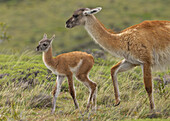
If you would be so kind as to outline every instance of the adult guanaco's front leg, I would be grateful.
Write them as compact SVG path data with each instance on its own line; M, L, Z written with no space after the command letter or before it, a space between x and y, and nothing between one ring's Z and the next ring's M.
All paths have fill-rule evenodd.
M151 65L147 63L142 65L143 72L143 76L145 88L148 94L148 96L149 98L151 111L154 111L155 105L154 104L154 100L152 90L152 78L151 69Z
M126 71L131 69L136 66L138 65L132 64L130 63L125 60L123 60L119 62L111 68L111 75L114 88L115 100L115 105L113 106L118 106L120 103L120 96L118 83L117 78L117 73Z
M117 73L122 72L129 70L134 67L139 65L132 64L128 62L125 60L124 60L118 63L114 66L112 67L111 71L111 75L113 83L115 95L115 106L119 105L120 103L120 97L119 88L117 80ZM151 110L154 110L154 103L152 89L152 78L151 69L151 65L147 63L146 63L142 65L143 74L143 78L145 86L146 91L147 91L150 103L150 106Z

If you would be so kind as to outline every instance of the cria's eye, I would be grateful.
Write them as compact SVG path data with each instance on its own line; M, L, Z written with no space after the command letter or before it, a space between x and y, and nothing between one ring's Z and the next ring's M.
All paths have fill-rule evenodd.
M47 46L47 44L43 44L43 46Z
M73 15L74 18L76 18L80 15Z

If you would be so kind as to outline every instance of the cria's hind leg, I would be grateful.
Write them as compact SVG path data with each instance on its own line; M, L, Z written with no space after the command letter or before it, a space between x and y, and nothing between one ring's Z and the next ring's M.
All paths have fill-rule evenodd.
M87 87L88 87L90 92L87 105L87 112L92 105L95 111L96 109L96 102L97 88L97 84L89 79L88 75L90 71L93 66L94 62L90 62L89 64L89 60L84 60L82 64L79 69L79 70L76 74L76 78L80 81ZM94 103L93 104L93 105L90 104ZM93 61L92 59L91 61Z
M117 78L117 73L126 71L131 69L136 66L138 65L132 64L130 63L125 60L122 60L122 61L113 66L111 70L111 75L114 88L115 98L115 105L113 106L118 106L120 103L120 96L118 83Z
M89 79L87 76L87 74L80 74L76 76L78 80L79 79L82 83L83 81L84 85L88 87L90 92L87 105L87 112L92 105L95 111L96 109L95 110L96 106L96 98L97 88L97 84ZM93 106L92 103L92 98L93 100Z
M97 99L96 101L97 95L97 86L96 89L93 95L92 99L93 103L92 101L93 106L92 104L92 111L93 109L96 113L97 106L96 108L97 103Z

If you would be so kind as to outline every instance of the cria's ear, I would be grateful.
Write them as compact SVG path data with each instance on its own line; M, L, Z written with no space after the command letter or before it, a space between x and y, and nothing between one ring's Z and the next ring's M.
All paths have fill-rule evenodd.
M47 35L48 34L44 33L43 38L46 39L47 39Z
M90 15L98 13L100 11L101 11L102 8L100 7L95 8L90 10L86 10L82 13L85 15Z
M50 38L51 42L49 43L52 43L53 39L54 41L55 35L55 34Z

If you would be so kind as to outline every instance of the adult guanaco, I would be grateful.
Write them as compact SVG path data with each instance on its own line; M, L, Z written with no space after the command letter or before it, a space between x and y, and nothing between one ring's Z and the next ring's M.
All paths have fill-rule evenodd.
M120 97L118 84L117 79L117 73L126 71L134 67L138 66L142 66L144 84L149 97L151 110L154 110L154 104L153 93L152 78L151 69L155 70L155 68L159 69L163 67L167 68L170 64L170 21L145 21L139 24L130 27L124 30L119 33L116 33L105 28L103 24L93 15L97 13L103 8L98 7L93 9L86 8L82 8L75 11L70 19L67 20L66 25L67 28L72 28L76 26L83 25L87 31L94 40L97 43L107 51L113 55L119 57L123 57L124 59L111 68L111 75L113 83L115 95L115 106L120 105Z
M87 52L82 52L78 51L61 54L55 57L52 56L52 42L55 37L55 35L54 35L49 39L47 38L47 34L44 34L43 38L44 39L40 40L39 44L36 49L37 49L37 51L43 52L43 61L46 67L52 71L53 73L57 75L57 78L54 90L53 91L53 100L52 113L54 113L56 106L56 101L58 96L60 92L62 83L65 77L67 77L69 86L69 91L72 97L74 102L75 108L79 108L79 106L77 102L76 97L73 80L73 75L86 86L88 87L90 92L88 101L87 106L87 110L89 110L89 107L92 107L94 111L96 108L96 95L97 87L96 83L90 80L88 75L90 71L94 64L94 60L92 55L85 53Z

